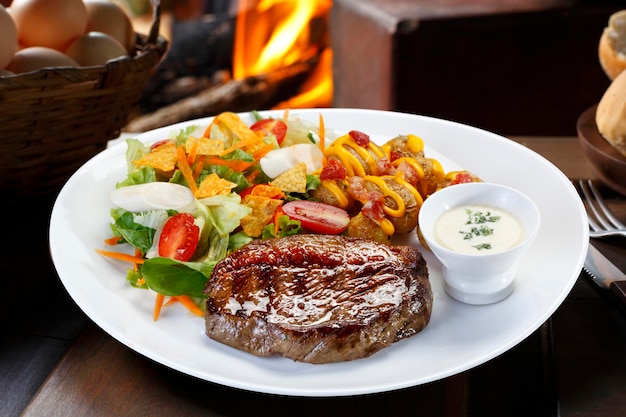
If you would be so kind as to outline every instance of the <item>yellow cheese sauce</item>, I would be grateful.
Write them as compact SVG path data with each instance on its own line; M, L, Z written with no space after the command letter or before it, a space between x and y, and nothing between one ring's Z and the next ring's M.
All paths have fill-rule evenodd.
M523 228L517 219L505 210L486 206L466 205L447 210L437 221L435 228L435 236L441 245L447 248L461 253L483 255L499 252L512 247L521 242L523 235Z

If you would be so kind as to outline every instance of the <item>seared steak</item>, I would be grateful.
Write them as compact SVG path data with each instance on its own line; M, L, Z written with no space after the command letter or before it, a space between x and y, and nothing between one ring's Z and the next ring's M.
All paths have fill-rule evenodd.
M207 295L206 332L209 337L225 344L259 356L281 355L297 361L313 363L327 363L365 358L401 339L415 335L429 323L432 306L432 294L425 260L417 249L407 246L390 246L363 239L328 235L297 235L291 237L276 239L256 240L236 251L217 264L205 290Z

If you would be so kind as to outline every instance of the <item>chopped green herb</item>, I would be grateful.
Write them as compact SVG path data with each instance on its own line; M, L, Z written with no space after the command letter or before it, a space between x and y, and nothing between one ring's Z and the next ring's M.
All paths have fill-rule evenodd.
M474 211L470 209L466 209L466 213L468 214L468 220L465 224L475 224L494 223L500 220L500 216L492 215L490 211L484 213L481 211Z
M491 244L487 243L482 243L484 244L474 245L473 247L480 251L480 250L487 249L491 249Z
M488 236L492 234L494 230L493 228L490 228L486 226L482 226L478 227L472 227L470 231L460 231L458 232L464 235L463 239L466 240L472 239L475 236Z

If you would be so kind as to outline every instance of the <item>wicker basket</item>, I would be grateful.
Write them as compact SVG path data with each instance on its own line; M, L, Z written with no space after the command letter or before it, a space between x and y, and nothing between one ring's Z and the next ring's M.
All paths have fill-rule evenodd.
M136 34L135 55L110 61L103 65L74 68L69 67L45 69L9 77L0 77L0 186L5 197L26 196L56 195L64 183L83 163L106 147L108 141L118 136L121 130L128 122L131 111L136 108L146 85L156 66L164 56L168 46L167 40L159 36L160 3L156 0L151 30L148 35Z

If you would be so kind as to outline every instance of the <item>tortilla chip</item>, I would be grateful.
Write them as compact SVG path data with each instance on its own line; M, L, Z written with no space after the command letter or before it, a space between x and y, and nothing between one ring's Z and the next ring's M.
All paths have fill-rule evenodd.
M222 112L215 117L212 123L218 125L222 131L226 136L230 132L240 139L241 142L245 144L258 142L259 137L255 132L251 130L247 124L235 113L231 112ZM240 147L235 144L234 147Z
M250 193L250 195L267 197L277 199L283 199L286 197L283 191L279 188L271 185L263 184L258 184L253 187Z
M268 184L279 188L284 192L306 193L306 163L301 162L281 174Z
M212 139L204 137L199 138L195 137L189 137L186 142L186 152L189 154L193 148L197 144L196 155L222 155L224 151L224 144L223 140L219 139Z
M284 201L261 196L248 195L243 198L242 203L252 209L251 213L249 214L240 221L244 232L249 236L254 237L258 237L262 235L264 227L272 221L275 212L283 203Z
M177 154L175 142L171 141L163 144L155 148L149 153L132 162L139 167L144 166L150 166L158 170L166 172L172 171L176 168Z
M231 190L238 185L220 177L216 173L211 173L203 179L199 185L198 189L195 194L195 198L200 198L211 197L217 195L226 195L230 194Z

